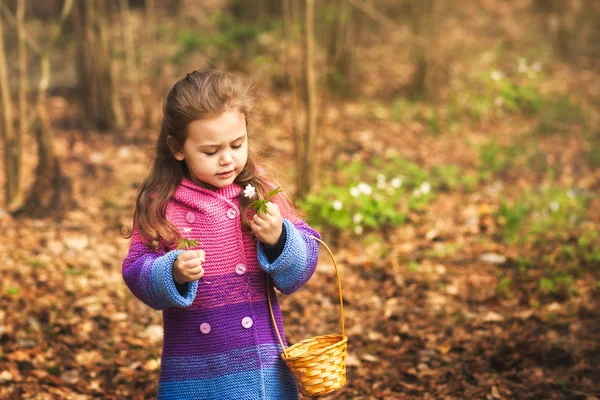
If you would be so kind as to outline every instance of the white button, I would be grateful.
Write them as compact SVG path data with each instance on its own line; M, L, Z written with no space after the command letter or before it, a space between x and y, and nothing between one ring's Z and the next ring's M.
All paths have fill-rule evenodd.
M242 321L242 326L247 329L252 327L253 323L253 322L252 318L248 317L244 317Z
M245 265L240 263L241 264L237 264L235 268L235 272L239 275L243 275L246 271L246 267Z
M210 324L206 323L202 323L200 326L200 330L203 334L207 334L211 331L211 327Z
M238 213L232 208L227 211L227 217L230 219L234 219Z
M185 217L187 222L191 224L194 223L196 218L194 213L190 212L188 212Z

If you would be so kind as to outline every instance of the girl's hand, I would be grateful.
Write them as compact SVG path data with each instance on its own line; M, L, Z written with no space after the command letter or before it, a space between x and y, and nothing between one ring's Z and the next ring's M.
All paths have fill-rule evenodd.
M267 213L257 212L254 216L250 224L251 229L259 241L267 245L275 245L278 241L281 235L283 227L282 218L278 206L274 203L268 202L266 206L267 210Z
M194 281L200 279L204 275L204 271L202 264L205 260L205 254L204 250L191 250L183 252L178 256L173 265L172 272L175 283L180 284Z

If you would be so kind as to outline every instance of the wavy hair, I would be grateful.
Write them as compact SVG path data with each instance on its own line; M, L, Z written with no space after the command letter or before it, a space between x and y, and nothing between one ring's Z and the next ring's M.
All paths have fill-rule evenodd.
M163 119L159 135L155 144L152 168L142 184L138 194L133 220L134 226L138 229L141 240L155 251L163 246L169 248L181 239L181 235L169 222L166 217L167 205L184 176L189 178L190 173L184 161L177 161L167 143L169 135L173 138L172 145L178 148L182 147L187 137L187 128L194 120L214 117L228 111L236 110L244 115L249 137L251 124L258 98L256 86L249 80L213 69L189 72L183 79L176 82L169 92L163 107ZM253 184L260 199L274 187L260 173L257 169L252 152L249 150L247 163L234 182L242 186ZM240 202L243 228L249 229L248 210L252 200L241 195ZM285 203L290 204L283 195ZM132 237L133 231L127 237Z

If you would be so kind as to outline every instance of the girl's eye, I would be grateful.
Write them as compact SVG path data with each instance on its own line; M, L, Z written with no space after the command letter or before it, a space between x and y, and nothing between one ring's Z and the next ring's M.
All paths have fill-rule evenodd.
M216 149L214 152L205 152L204 154L208 155L206 156L211 156L216 154L217 153Z
M237 149L242 147L242 144L238 144L240 145L232 145L232 148Z

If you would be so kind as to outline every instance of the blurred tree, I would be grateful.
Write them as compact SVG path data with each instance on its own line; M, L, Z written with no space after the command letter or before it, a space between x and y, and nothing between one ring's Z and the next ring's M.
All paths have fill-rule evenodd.
M350 8L347 0L337 0L324 4L327 8L327 14L326 18L327 24L323 24L326 30L322 33L325 50L325 55L326 59L325 64L327 85L332 92L342 94L348 95L350 90L350 77L353 58L354 42L352 39L352 9Z
M15 143L16 159L17 157L16 165L18 169L15 173L17 180L18 190L20 193L20 184L21 180L20 176L22 152L22 142L27 130L26 124L27 120L27 93L28 89L27 80L27 54L25 37L26 33L25 24L25 0L17 0L17 9L16 13L17 23L19 77L18 104L18 114L19 128Z
M317 129L316 122L317 118L316 99L316 84L314 58L314 0L305 0L305 25L304 48L304 70L306 87L305 94L306 120L304 136L302 143L302 150L296 154L300 157L298 164L302 167L296 172L297 190L297 194L300 198L309 193L314 183L317 158L316 157L316 139Z
M582 0L578 2L568 2L560 0L534 0L533 5L541 19L542 32L545 36L550 38L555 51L560 57L576 63L583 62L589 65L600 65L600 17L600 3L596 0Z
M272 17L281 15L282 11L282 2L279 0L256 0L252 1L242 0L230 0L228 4L228 10L235 18L244 20L250 22L256 22L268 16L272 16Z
M43 47L31 40L27 41L40 55L40 67L41 73L37 89L37 99L35 107L34 128L38 152L38 163L35 173L35 180L26 196L23 204L15 211L15 215L26 215L39 217L59 213L71 207L73 201L72 196L72 187L70 179L63 174L59 159L55 156L54 145L54 135L47 110L46 99L50 80L51 70L49 58L60 36L73 4L73 0L65 0L58 25L54 34Z
M132 25L130 19L130 13L128 4L128 0L119 0L119 5L121 16L121 23L124 49L126 64L127 74L129 82L129 91L131 96L133 112L135 118L142 118L144 113L144 108L140 92L139 81L139 77L135 53L134 36L132 30Z
M414 60L415 68L410 89L410 96L418 98L427 95L427 86L428 74L430 73L431 59L433 55L435 42L434 41L437 23L435 19L436 14L435 10L436 0L423 0L413 2L411 26L415 39L412 44L412 52Z
M18 193L19 186L20 156L20 150L18 135L15 131L13 117L13 103L10 91L9 81L6 63L6 54L4 44L4 29L1 14L0 17L0 85L2 108L2 119L3 125L2 134L2 138L4 146L4 164L6 177L5 182L5 200L7 207L14 201ZM4 13L6 8L4 2L0 1Z
M102 0L75 0L73 20L78 41L77 46L77 62L79 97L83 108L84 119L87 127L105 130L123 127L124 123L123 111L118 98L118 93L112 64L112 52L107 21L107 15L109 3Z

